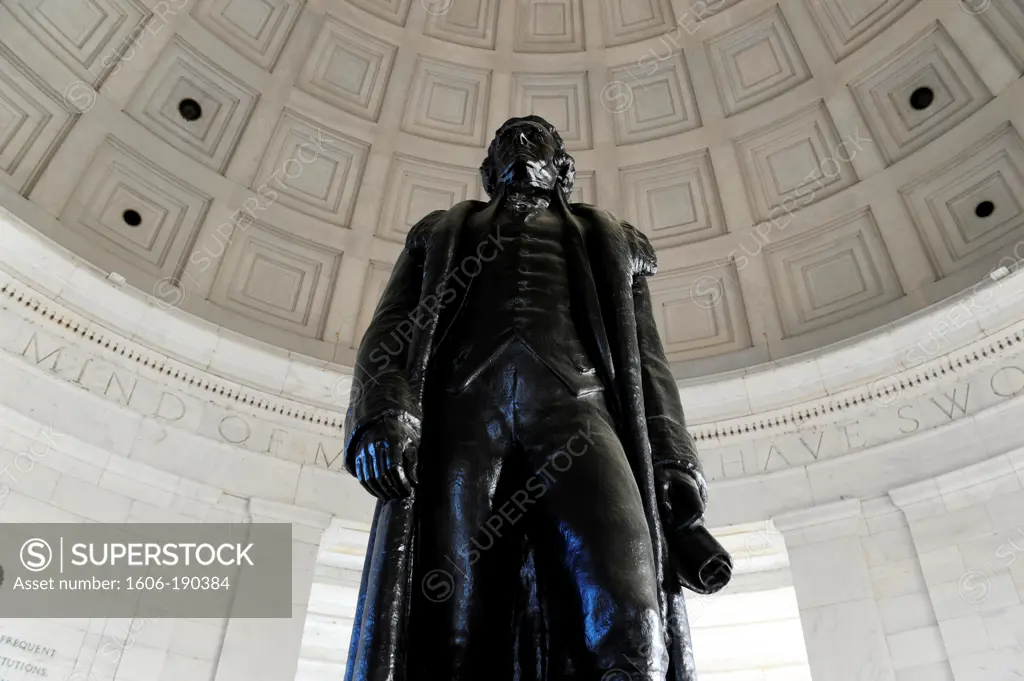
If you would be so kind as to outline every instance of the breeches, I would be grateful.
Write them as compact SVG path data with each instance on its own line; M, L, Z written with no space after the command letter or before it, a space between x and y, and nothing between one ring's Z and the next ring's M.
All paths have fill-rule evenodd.
M428 424L420 454L419 541L412 619L410 677L477 680L587 679L613 681L664 679L667 665L651 539L641 497L602 390L577 398L525 348L515 343L462 393L428 395Z

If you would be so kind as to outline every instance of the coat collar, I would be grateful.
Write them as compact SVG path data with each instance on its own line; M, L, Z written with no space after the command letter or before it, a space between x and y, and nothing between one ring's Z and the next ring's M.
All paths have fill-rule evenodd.
M617 287L631 285L630 259L607 256L629 249L625 231L616 219L604 211L585 204L569 204L559 195L551 204L552 209L566 218L565 251L575 298L582 302L587 328L580 331L590 334L605 380L611 389L616 385L615 359L611 349L600 298L593 274L594 266ZM475 213L495 211L499 201L486 202L468 199L455 205L434 225L426 242L424 267L423 296L440 290L454 263L460 233L468 218ZM412 345L423 349L423 354L414 365L425 371L433 346L438 324L423 330L417 329ZM587 245L592 243L597 247L593 254ZM590 262L595 258L600 259L595 265Z

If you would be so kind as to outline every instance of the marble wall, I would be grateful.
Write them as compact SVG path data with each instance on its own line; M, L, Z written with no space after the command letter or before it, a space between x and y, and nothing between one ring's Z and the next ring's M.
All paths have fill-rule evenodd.
M933 477L893 490L890 495L905 515L927 592L934 607L934 623L926 634L936 656L943 650L953 673L944 677L962 681L979 681L996 678L1015 678L1024 675L1024 568L1017 562L1024 547L1024 450L1017 449L953 473Z
M776 524L783 533L790 552L801 619L814 679L878 679L897 680L950 678L946 653L939 639L936 620L905 518L886 497L863 501L849 500L776 518Z
M298 648L306 618L317 550L331 515L256 496L237 496L199 480L188 479L112 453L54 428L52 424L0 404L0 523L193 523L289 522L293 525L292 598L293 613L291 619L120 619L0 620L0 657L19 661L31 666L0 669L5 681L38 678L32 668L46 669L46 676L73 681L112 679L119 681L177 681L183 678L219 680L290 679L295 675Z

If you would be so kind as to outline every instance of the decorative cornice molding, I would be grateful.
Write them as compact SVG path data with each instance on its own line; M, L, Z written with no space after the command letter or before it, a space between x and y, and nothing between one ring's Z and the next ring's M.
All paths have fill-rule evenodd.
M74 313L58 303L41 296L19 282L12 280L0 285L0 295L15 303L22 316L44 326L57 327L93 344L95 349L112 360L124 358L165 377L173 379L183 388L201 391L275 414L330 428L342 429L345 413L316 408L298 401L272 395L267 392L251 388L173 359L125 338L116 332L84 322Z
M1006 330L983 338L969 345L917 367L871 380L867 386L859 386L834 395L786 408L744 417L690 427L691 433L697 443L714 440L723 443L731 439L743 439L784 432L790 432L831 422L877 408L890 406L902 397L923 394L940 382L994 363L1000 358L1018 355L1024 348L1024 321Z

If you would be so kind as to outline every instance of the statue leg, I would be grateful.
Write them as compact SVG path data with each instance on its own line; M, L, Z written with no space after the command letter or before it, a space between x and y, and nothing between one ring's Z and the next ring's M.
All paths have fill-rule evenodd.
M509 642L509 616L519 569L510 553L519 546L509 539L512 529L496 524L495 498L501 498L511 468L504 463L511 448L511 426L500 398L500 385L482 376L464 394L440 396L434 407L432 435L421 453L420 540L417 564L411 645L410 678L434 678L458 681L492 680L511 681L511 646Z
M605 681L650 680L664 681L669 661L662 631L652 545L640 494L601 392L577 399L565 392L545 391L545 400L535 408L522 410L515 428L531 468L547 482L543 496L534 495L536 514L529 531L541 535L534 538L549 560L573 585L573 605L586 659L577 665L582 678Z

